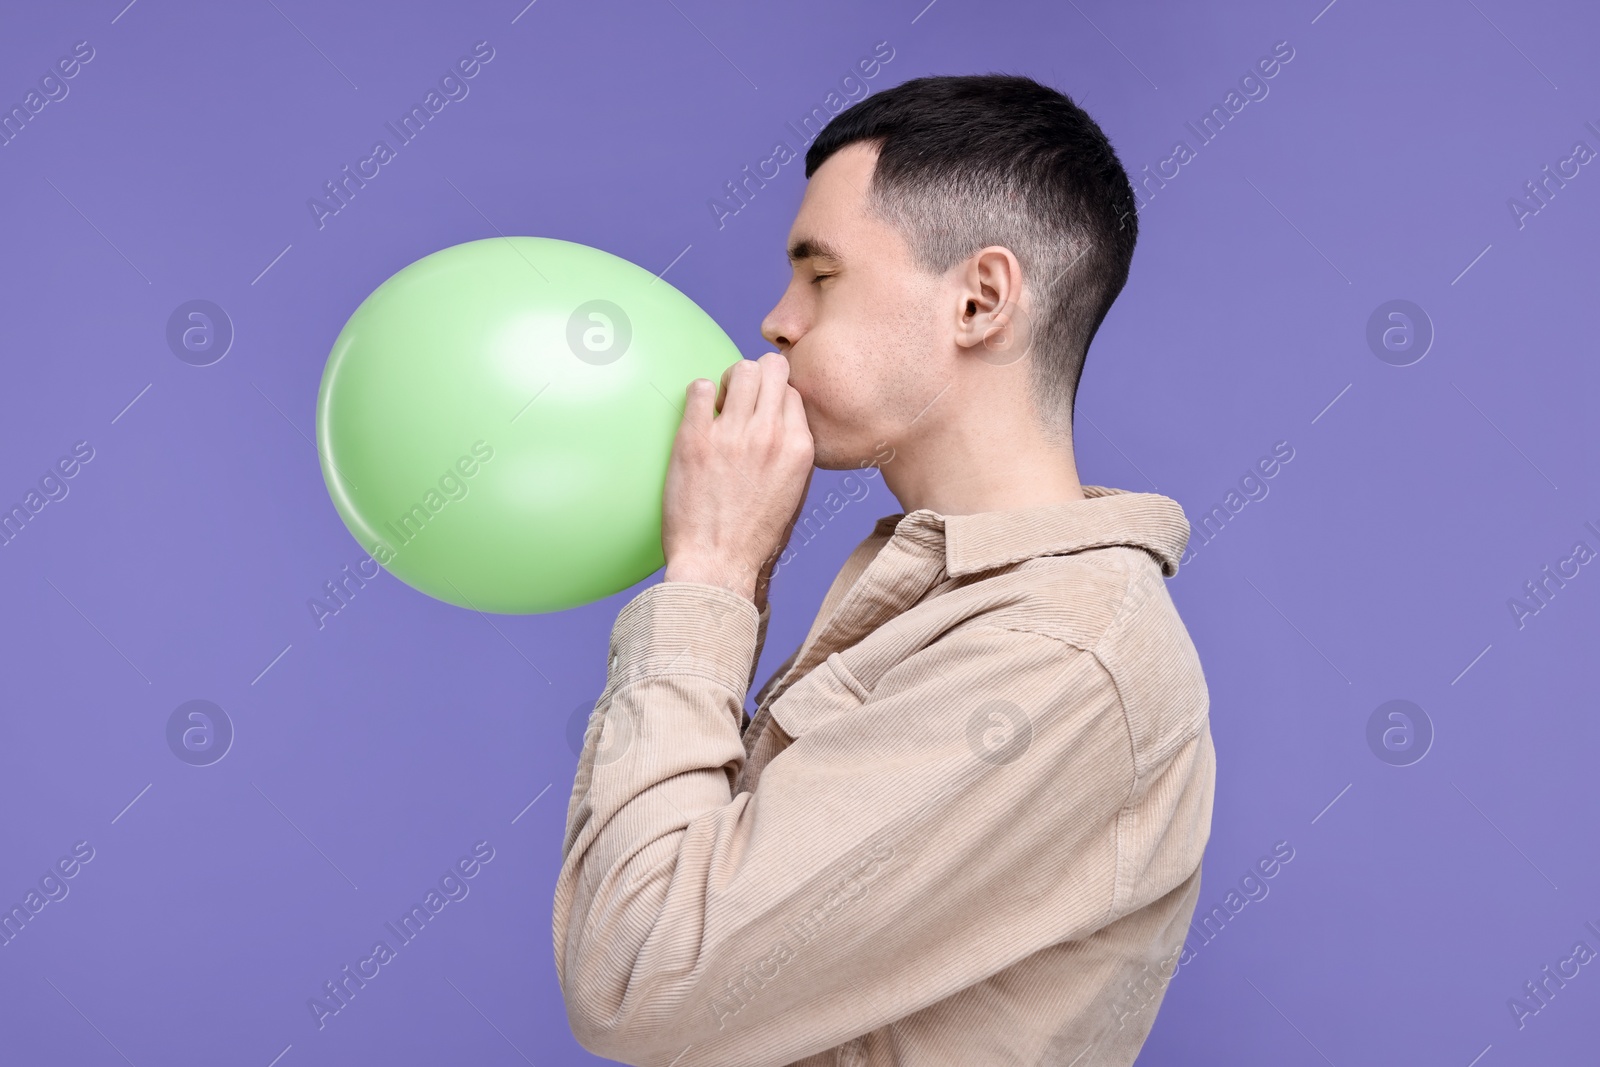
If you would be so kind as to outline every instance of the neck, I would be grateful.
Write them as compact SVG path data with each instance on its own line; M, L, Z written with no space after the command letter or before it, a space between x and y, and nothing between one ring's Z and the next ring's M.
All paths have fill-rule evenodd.
M1043 433L1030 428L996 426L992 423L967 432L945 430L938 439L920 438L903 446L896 441L894 458L880 465L885 483L907 513L925 508L945 516L1012 510L1084 499L1069 436L1064 445L1049 441Z

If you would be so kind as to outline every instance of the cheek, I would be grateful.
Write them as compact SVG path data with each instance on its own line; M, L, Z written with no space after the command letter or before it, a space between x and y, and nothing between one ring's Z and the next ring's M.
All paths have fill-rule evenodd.
M812 368L791 381L801 397L808 425L814 429L832 424L855 421L856 398L848 376L836 364L822 368Z
M815 422L819 416L832 409L834 405L830 395L834 388L830 383L811 377L802 377L801 380L791 382L800 394L808 421Z

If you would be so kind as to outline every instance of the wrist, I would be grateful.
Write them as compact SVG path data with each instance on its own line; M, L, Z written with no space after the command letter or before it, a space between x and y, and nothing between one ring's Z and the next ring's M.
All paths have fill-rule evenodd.
M756 576L747 569L732 568L712 563L692 560L669 561L664 572L663 581L675 581L692 582L720 586L756 603L758 610L765 603L764 587L761 587L758 600L758 581Z

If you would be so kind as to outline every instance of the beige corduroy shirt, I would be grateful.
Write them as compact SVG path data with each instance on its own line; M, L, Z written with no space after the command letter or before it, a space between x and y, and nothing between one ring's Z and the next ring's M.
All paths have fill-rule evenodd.
M1195 904L1212 812L1215 765L1202 664L1166 588L1190 534L1180 505L1163 495L1085 485L1083 501L948 517L927 509L883 517L843 564L801 646L761 689L751 720L743 707L765 636L768 612L725 588L693 582L657 582L628 601L613 626L608 680L596 704L576 772L553 908L554 958L572 1030L584 1048L627 1064L687 1066L1116 1067L1134 1063L1173 974Z

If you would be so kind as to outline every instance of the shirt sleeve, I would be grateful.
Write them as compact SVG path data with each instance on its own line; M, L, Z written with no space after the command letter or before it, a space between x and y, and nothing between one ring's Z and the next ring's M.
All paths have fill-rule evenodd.
M770 604L761 607L758 619L755 647L752 657L750 673L746 685L746 691L754 685L756 674L765 644L770 618ZM776 684L788 670L798 656L803 646L797 648L769 674L766 681L757 692L754 699L758 707L772 686ZM747 712L741 712L740 723L741 735L749 727L751 720Z
M770 619L770 603L762 606L758 613L756 633L745 689L746 693L754 683L755 676L766 640Z
M597 709L608 724L587 739L575 783L552 914L555 960L572 1030L584 1048L630 1064L787 1064L917 1011L1051 944L1086 936L1116 918L1119 895L1118 818L1135 785L1131 738L1115 685L1096 656L1043 635L980 625L958 628L898 664L868 693L834 654L819 666L822 685L794 685L774 702L774 720L800 735L765 768L754 792L731 793L746 754L738 728L757 620L754 604L727 590L697 583L661 583L639 594L617 617L611 673ZM601 752L599 733L615 732Z

